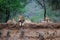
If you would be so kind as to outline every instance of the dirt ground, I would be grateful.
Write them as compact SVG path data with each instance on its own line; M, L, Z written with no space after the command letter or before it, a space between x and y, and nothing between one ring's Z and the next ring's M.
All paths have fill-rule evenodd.
M0 40L60 40L60 29L56 29L44 28L30 28L27 24L28 28L23 28L17 29L13 28L13 29L6 28L0 29ZM1 25L0 25L1 28L3 26Z
M3 40L43 40L41 39L46 40L60 40L60 29L31 29L27 28L29 29L23 29L23 33L22 35L22 30L18 29L20 30L15 29L11 30L12 29L4 29L0 30L0 37L1 35L0 39ZM40 36L39 37L39 35L40 35ZM24 37L21 37L22 36Z

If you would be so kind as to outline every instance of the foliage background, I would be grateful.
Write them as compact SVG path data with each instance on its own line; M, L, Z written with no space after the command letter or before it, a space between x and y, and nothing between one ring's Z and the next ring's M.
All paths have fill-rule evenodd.
M18 21L18 16L23 15L26 19L30 19L31 21L33 21L33 22L40 22L44 20L44 8L42 6L43 5L43 0L38 0L41 4L39 4L36 0L0 0L0 21L2 23L2 22L6 22L7 20L15 18L17 22ZM45 0L45 5L46 5L46 14L47 16L50 17L53 22L60 22L60 0ZM41 5L42 4L42 5Z

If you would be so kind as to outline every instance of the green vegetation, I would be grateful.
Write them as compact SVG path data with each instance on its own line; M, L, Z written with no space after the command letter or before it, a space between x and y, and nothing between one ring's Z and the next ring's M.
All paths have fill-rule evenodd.
M51 19L53 22L60 22L60 0L47 0L46 4L48 5L47 8L47 14Z
M14 10L19 9L19 11L22 11L22 7L23 9L26 4L26 0L0 0L0 22L6 22L8 19L9 21L9 19L11 12L16 11ZM12 13L12 14L16 15L13 13Z
M28 20L28 18L34 22L41 22L42 21L44 17L49 16L50 17L52 21L56 22L60 22L60 0L0 0L0 22L2 23L3 22L7 22L7 20L14 18L16 18L17 21L18 18L17 17L20 15L24 15ZM38 14L38 15L37 16L37 14Z

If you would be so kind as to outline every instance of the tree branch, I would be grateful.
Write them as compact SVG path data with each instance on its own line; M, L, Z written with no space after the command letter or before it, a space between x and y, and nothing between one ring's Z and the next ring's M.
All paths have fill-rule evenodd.
M44 7L42 3L40 1L36 0L39 5L41 5L42 9Z

